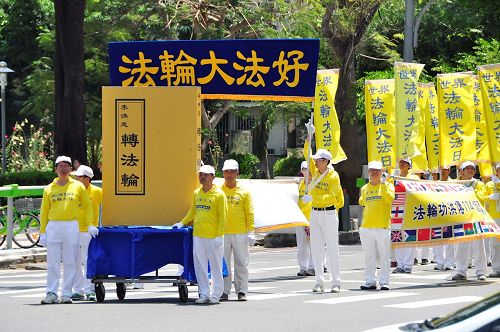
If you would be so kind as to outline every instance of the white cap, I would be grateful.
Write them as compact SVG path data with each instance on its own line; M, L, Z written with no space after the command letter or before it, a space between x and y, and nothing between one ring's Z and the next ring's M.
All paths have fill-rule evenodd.
M498 163L495 165L495 169L496 169L500 168L500 163Z
M308 169L307 161L303 160L305 161L302 161L301 165L301 169Z
M444 169L449 170L450 168L450 166L441 166L440 165L439 170L443 170Z
M58 163L61 162L66 162L70 164L71 166L72 164L72 162L70 157L66 156L58 156L56 159L55 163L56 167Z
M237 161L233 159L229 159L225 161L224 162L223 166L222 171L227 170L239 170L239 166Z
M400 160L407 162L409 165L411 169L412 167L412 162L410 158L405 158Z
M204 165L200 167L199 172L200 173L210 174L215 175L215 169L210 165Z
M84 165L80 165L78 169L75 171L71 173L71 175L76 176L86 176L90 178L93 178L94 174L92 168L89 167Z
M475 168L476 168L475 164L471 161L467 161L463 163L462 163L460 167L461 170L464 170L466 167L471 166Z
M332 155L331 154L328 150L324 149L318 149L316 153L311 157L315 160L320 159L325 159L330 160L332 159Z
M379 161L372 161L368 163L368 169L382 170L383 166L382 168L382 163Z

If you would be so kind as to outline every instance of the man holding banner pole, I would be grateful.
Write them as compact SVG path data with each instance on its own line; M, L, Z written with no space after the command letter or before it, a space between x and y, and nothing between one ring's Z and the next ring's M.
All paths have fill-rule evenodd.
M311 182L307 187L307 193L302 198L305 203L312 202L312 208L310 222L310 232L312 257L315 271L316 283L312 292L321 293L325 292L325 283L323 265L323 261L325 252L324 247L326 243L328 252L331 287L331 293L340 293L340 272L338 238L338 225L339 221L337 211L344 206L344 198L338 173L333 168L330 164L333 155L327 150L319 148L312 158L315 162L309 166L313 176ZM310 122L305 125L308 131L308 142L311 142L314 131L314 125ZM309 145L307 143L304 149L306 159L309 155Z
M476 273L478 280L485 280L487 267L484 241L483 238L469 242L457 243L456 260L456 269L457 273L451 279L457 281L467 280L467 271L470 252L472 248L475 262ZM481 181L477 181L474 177L476 170L475 164L470 161L466 161L460 166L461 172L461 176L459 180L470 180L480 204L484 204L485 194L484 185Z

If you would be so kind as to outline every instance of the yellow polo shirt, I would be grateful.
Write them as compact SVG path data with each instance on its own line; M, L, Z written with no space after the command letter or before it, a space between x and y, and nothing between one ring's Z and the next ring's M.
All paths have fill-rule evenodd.
M365 184L361 189L361 194L359 200L359 205L364 206L362 227L367 228L390 228L391 206L395 196L395 189L392 183L387 182L383 184L372 185L371 183Z
M90 184L88 188L86 188L89 197L91 202L94 219L93 226L97 227L99 219L99 208L102 203L102 189L94 185ZM81 209L78 217L79 227L79 232L88 232L88 227L85 222L85 218L84 214L83 209Z
M312 207L312 202L306 203L302 200L302 198L305 194L306 185L305 184L305 180L304 181L303 179L299 185L299 194L298 205L300 209L307 219L308 220L310 220L311 209Z
M241 187L237 184L235 188L228 188L224 183L221 188L225 195L227 200L228 212L227 217L227 221L224 234L240 234L254 231L254 212L251 195L249 191Z
M45 187L42 200L40 217L41 225L41 233L45 233L45 229L49 221L58 221L62 222L67 221L77 220L80 210L82 209L84 223L88 226L93 225L93 215L91 203L87 192L83 184L71 178L68 181L64 186L57 185L58 177L53 182Z
M487 210L491 217L495 219L500 219L500 211L497 207L497 201L495 200L490 200L488 197L494 193L500 193L500 183L495 184L493 181L489 181L485 186L484 190L485 198L485 202L487 206Z
M206 238L215 238L224 235L224 232L227 219L227 201L224 192L214 185L213 185L211 189L205 193L201 187L194 191L192 204L186 215L180 222L184 225L189 224L193 220L193 235L196 236Z

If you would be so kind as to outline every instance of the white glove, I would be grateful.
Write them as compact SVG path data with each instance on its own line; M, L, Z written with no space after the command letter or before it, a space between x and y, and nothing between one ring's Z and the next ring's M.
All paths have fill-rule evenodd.
M294 181L296 184L300 184L302 180L302 178L296 177L295 176Z
M309 139L310 137L311 139L314 134L315 130L315 128L313 124L312 124L310 120L305 124L306 126L306 127L308 134Z
M47 235L48 234L44 233L40 235L39 244L40 245L44 247L48 246L47 245Z
M88 233L90 233L90 235L94 238L98 235L99 231L97 227L93 226L89 226L91 227L88 227Z
M383 185L385 183L388 177L388 173L387 172L383 172L381 179L382 180L380 181Z
M222 247L224 243L224 237L222 236L220 236L215 238L215 247L218 248Z
M250 247L254 246L255 244L255 236L253 232L248 232L248 242Z
M471 180L471 186L474 188L476 188L477 182L478 182L477 179L473 178Z
M495 175L493 175L491 179L493 182L494 183L496 184L500 182L500 178Z
M301 198L304 203L308 203L312 202L312 196L308 195L310 194L306 194L301 197L303 198Z
M500 193L494 193L490 195L489 198L491 200L500 200Z
M183 222L177 222L179 223L175 223L172 227L174 229L181 228L185 226L181 223Z

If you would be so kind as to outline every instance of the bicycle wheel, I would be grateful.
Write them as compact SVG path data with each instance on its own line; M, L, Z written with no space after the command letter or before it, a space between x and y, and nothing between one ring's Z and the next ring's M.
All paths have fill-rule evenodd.
M27 237L34 245L38 245L40 238L41 233L40 228L40 223L39 218L35 215L31 214L27 214L26 216L25 214L26 222L26 229L25 227Z
M27 222L32 219L27 219L26 215L19 215L14 219L13 226L13 240L18 247L23 248L32 248L36 244L29 240L28 234Z

